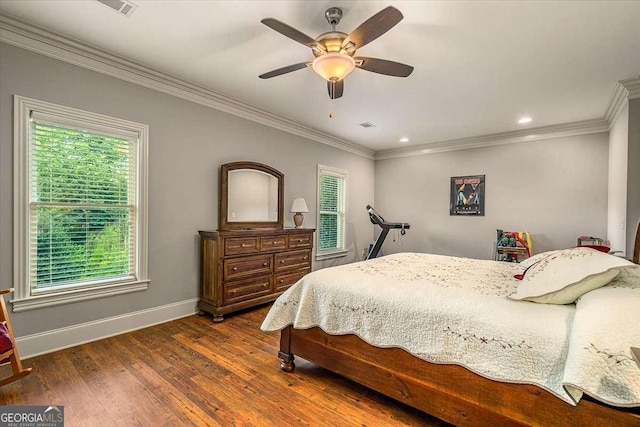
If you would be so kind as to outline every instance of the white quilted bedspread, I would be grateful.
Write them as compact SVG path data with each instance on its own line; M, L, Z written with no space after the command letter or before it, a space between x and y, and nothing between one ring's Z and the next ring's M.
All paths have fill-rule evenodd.
M355 334L370 344L380 347L399 347L429 362L461 365L480 375L498 381L535 384L574 405L585 392L602 401L619 406L640 406L640 369L631 358L629 347L640 345L640 269L633 268L625 271L610 285L585 295L574 305L554 305L510 300L506 296L515 292L518 282L513 276L522 270L518 264L425 254L403 253L316 271L307 275L277 299L260 328L265 331L277 331L289 325L302 329L318 326L330 335Z

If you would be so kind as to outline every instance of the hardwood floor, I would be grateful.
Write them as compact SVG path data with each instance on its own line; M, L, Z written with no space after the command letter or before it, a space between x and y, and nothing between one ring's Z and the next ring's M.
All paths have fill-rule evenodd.
M268 306L227 317L223 323L213 323L210 317L192 316L149 328L25 360L23 365L34 368L34 372L23 380L0 388L0 405L64 405L66 426L251 426L296 425L319 426L443 426L447 424L298 358L296 372L291 375L280 371L277 356L279 334L261 332L259 327L267 311Z

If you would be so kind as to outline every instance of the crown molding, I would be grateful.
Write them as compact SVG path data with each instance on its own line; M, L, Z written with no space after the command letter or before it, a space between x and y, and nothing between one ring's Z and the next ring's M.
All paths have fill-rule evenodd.
M640 98L640 73L637 78L633 79L629 79L618 82L627 89L628 93L628 99L635 99Z
M624 107L628 102L630 100L640 98L640 73L637 78L621 80L616 85L605 114L605 119L608 123L610 129L617 120Z
M515 131L505 132L482 136L421 144L416 146L377 151L374 159L379 160L436 153L443 152L524 142L588 134L608 132L608 122L602 119L589 120L527 129Z
M152 69L144 65L105 51L80 41L0 13L0 41L59 60L183 99L283 131L337 148L370 159L374 159L374 151L348 141L333 136L284 118L201 86Z
M610 129L614 124L628 101L627 93L628 93L627 89L619 81L615 88L608 105L607 109L605 113L605 119L608 123Z

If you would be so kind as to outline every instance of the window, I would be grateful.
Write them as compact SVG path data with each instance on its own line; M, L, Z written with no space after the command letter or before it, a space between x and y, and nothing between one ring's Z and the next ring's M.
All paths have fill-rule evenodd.
M14 311L18 311L147 289L147 229L146 190L148 126L22 97L15 96L14 104L16 123L14 139L15 207L15 293Z
M346 189L347 171L333 168L326 166L318 165L318 210L317 251L316 258L320 260L330 258L346 255L345 242L346 214Z

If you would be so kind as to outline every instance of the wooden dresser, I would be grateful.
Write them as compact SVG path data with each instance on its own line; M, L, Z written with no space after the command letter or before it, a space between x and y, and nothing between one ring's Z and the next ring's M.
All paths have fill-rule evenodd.
M199 231L201 238L201 272L200 297L198 306L201 311L213 314L213 321L221 322L225 314L272 301L311 270L311 259L314 229L292 229L233 230Z

